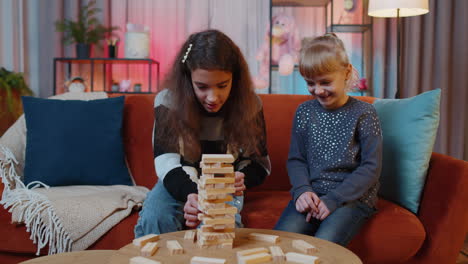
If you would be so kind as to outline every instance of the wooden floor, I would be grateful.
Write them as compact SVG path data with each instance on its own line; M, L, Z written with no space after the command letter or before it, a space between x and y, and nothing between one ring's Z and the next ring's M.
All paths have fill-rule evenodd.
M465 240L464 245L461 252L460 253L457 259L457 260L456 264L468 264L468 235Z

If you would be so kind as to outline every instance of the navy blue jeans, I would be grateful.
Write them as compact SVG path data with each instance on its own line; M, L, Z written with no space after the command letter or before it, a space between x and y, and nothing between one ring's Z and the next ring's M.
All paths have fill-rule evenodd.
M301 213L296 210L295 202L291 200L283 212L274 229L279 230L304 234L313 236L339 244L345 247L357 233L369 218L375 213L375 209L368 206L362 202L356 201L345 205L336 209L335 211L322 221L312 218L310 222L306 222L306 217L307 213Z
M178 231L186 229L183 208L185 203L175 200L166 189L162 181L158 181L154 188L148 193L143 205L143 207L139 214L139 219L134 229L135 237L137 238L149 234L159 234ZM236 227L242 227L240 212L241 212L243 205L243 196L234 196L233 202L227 202L234 206L239 210L235 217L236 221Z

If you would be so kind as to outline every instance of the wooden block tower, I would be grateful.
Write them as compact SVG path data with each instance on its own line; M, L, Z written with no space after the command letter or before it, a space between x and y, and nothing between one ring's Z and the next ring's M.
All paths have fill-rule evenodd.
M216 247L217 248L232 248L234 238L235 216L237 212L237 208L226 203L232 201L233 197L229 194L235 193L234 183L235 183L234 169L232 165L234 158L231 154L203 154L200 166L202 169L202 174L198 182L198 199L199 209L202 213L198 215L199 219L204 223L197 233L197 243L199 247L204 248Z

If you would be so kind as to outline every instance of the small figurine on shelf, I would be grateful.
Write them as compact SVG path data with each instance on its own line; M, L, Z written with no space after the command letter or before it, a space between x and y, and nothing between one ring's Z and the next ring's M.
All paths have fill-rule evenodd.
M119 40L118 38L109 38L111 39L107 39L108 47L108 54L109 58L116 58L117 56L117 44Z
M141 92L142 87L141 83L135 83L134 88L133 87L134 92Z
M131 84L131 80L122 80L120 83L120 92L128 92L130 88Z
M69 92L85 92L87 88L87 86L83 78L81 77L74 77L65 83L65 85Z
M114 92L119 92L119 83L117 82L113 82L111 87L111 91Z

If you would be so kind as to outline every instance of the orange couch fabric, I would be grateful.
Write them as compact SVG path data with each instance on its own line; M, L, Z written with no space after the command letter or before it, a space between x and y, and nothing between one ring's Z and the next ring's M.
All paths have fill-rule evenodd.
M468 163L433 152L427 180L421 203L420 215L415 215L395 204L384 200L379 200L378 205L379 212L374 216L350 244L349 248L359 256L366 263L423 263L427 264L444 263L454 263L465 236L468 220L468 215L465 205L468 200L468 192L463 191L468 187ZM259 95L263 101L267 130L267 139L268 149L272 164L272 173L262 185L247 192L242 216L246 227L272 229L291 197L289 193L290 185L286 170L286 165L292 121L297 106L311 97L303 95ZM124 140L127 158L131 172L137 184L152 188L157 180L154 167L152 148L152 135L154 115L153 106L154 94L126 96L124 116ZM33 257L37 247L30 240L25 227L11 224L11 215L2 207L0 211L0 263L13 263ZM117 249L131 242L133 238L133 229L139 214L134 212L97 241L90 249ZM369 97L358 98L371 103L374 99ZM2 184L0 192L4 191Z

